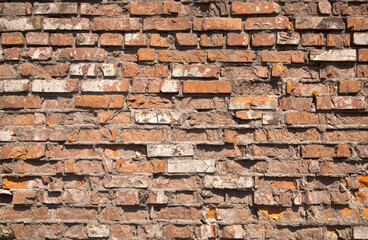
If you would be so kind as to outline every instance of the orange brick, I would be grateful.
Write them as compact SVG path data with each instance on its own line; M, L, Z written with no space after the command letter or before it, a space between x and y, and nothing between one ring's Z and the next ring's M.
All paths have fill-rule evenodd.
M125 143L126 142L163 142L167 140L168 136L168 134L167 129L123 129L120 134L120 140Z
M124 106L124 96L114 95L109 96L107 95L102 96L100 95L85 95L81 96L76 96L75 99L75 106L78 107L99 108L120 108Z
M74 42L74 38L72 34L68 33L64 34L58 33L56 34L51 34L50 39L50 44L54 46L72 46Z
M248 18L245 20L244 27L245 30L258 30L275 29L279 29L277 30L284 29L288 29L291 25L288 18L286 17L266 17L262 18Z
M361 62L368 62L368 49L359 49L358 52L358 61Z
M324 37L323 33L316 34L312 33L304 33L306 34L302 34L301 38L301 42L303 46L323 46L325 41L324 42Z
M200 40L200 45L204 47L219 47L223 45L223 38L222 34L214 34L210 35L202 34Z
M237 30L241 30L241 19L239 18L198 18L194 19L194 25L193 29L196 31L203 31L222 30L228 31Z
M124 37L120 34L116 34L104 33L105 34L101 34L100 40L101 46L122 46L123 38Z
M142 48L138 50L138 60L141 61L153 61L155 57L155 51L154 49Z
M143 161L121 160L116 160L116 171L122 173L163 173L165 170L165 161L163 160Z
M1 37L1 41L2 45L24 45L25 43L25 39L22 33L18 32L13 32L15 33L2 33Z
M253 51L247 50L238 50L223 49L219 50L209 50L208 53L208 58L210 61L227 62L253 62L255 57L255 53Z
M127 46L143 46L147 45L147 38L146 34L136 33L126 33L124 37L126 47Z
M229 33L227 36L227 45L230 46L247 46L249 43L249 35L245 33Z
M161 35L159 34L151 34L150 37L150 46L157 47L169 47L170 45L169 41L169 37L161 37Z
M339 92L342 93L358 93L361 89L361 82L359 81L350 80L352 81L347 80L344 80L339 82Z
M197 35L192 33L177 33L176 36L177 42L179 46L196 46L198 42Z
M273 14L278 13L280 12L280 8L279 4L272 2L233 2L232 4L231 13L234 15L238 15L259 14Z
M181 31L188 30L190 29L192 25L190 19L186 18L145 18L143 21L143 29L146 30L168 31Z
M162 2L131 2L130 7L130 13L133 15L166 15L178 13L178 3L174 2L171 2L166 1Z
M252 46L257 46L255 47L262 46L273 46L275 43L275 36L274 34L264 33L256 33L252 35Z
M183 81L183 92L186 93L231 93L231 83L227 81Z

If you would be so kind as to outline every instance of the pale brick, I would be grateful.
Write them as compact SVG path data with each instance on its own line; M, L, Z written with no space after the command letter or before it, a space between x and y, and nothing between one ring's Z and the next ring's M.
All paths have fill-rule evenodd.
M147 156L150 157L164 157L183 156L192 156L194 153L193 145L189 144L178 144L176 145L148 145L147 148Z

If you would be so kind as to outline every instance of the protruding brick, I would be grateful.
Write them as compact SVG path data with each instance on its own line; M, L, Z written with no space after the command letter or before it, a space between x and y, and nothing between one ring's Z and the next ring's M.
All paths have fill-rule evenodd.
M55 15L53 14L60 15L73 14L77 14L77 3L65 3L61 2L59 3L35 3L33 7L33 10L34 14L47 15L45 14L51 15Z
M365 109L366 107L366 102L364 97L341 96L328 97L324 97L320 96L322 97L317 97L317 109L329 110L334 109L338 109L336 110L343 109Z
M284 32L278 32L277 35L277 44L284 45L298 45L300 42L300 34L298 33L292 32L294 33Z
M359 49L358 52L358 61L361 62L368 62L368 49Z
M214 34L210 35L202 34L200 40L200 45L203 47L219 47L223 45L223 38L222 34Z
M147 44L147 38L146 34L134 33L128 33L126 34L124 39L126 47L127 46L146 46Z
M96 45L97 42L99 37L98 36L97 34L83 33L78 33L76 36L76 44L80 46L92 46Z
M329 47L333 47L340 48L349 47L350 45L350 35L348 34L328 34L327 37L327 46Z
M146 48L142 48L138 50L138 60L141 61L153 61L155 58L155 50L153 49Z
M32 91L35 92L57 92L59 93L72 92L76 91L78 88L78 80L34 80L32 84Z
M27 54L32 60L48 60L52 58L52 52L53 54L52 48L48 47L40 47L36 48L30 48Z
M148 145L147 148L147 156L150 157L164 157L183 156L191 156L194 154L193 145L189 144L178 144L176 145Z
M275 109L277 106L277 102L276 98L272 97L254 96L250 96L248 97L234 97L230 99L230 102L229 109Z
M174 65L172 69L172 76L175 77L190 77L207 78L211 78L218 77L219 70L219 66L203 65Z
M347 49L345 50L312 50L310 54L310 60L313 61L356 61L357 59L357 54L355 49Z
M78 107L99 108L120 108L124 106L124 96L114 95L109 96L107 95L102 96L98 95L85 95L83 96L76 96L75 99L75 106Z
M81 91L84 92L128 92L129 86L129 81L125 79L126 80L82 80L81 83Z
M43 26L44 30L75 30L73 31L82 30L89 30L90 28L90 20L86 18L44 18L43 21Z
M54 46L72 46L74 42L74 38L72 34L64 34L59 33L55 34L51 34L50 39L50 44Z
M363 31L368 30L368 18L366 17L348 17L347 20L347 28L354 31Z
M342 93L358 93L361 89L361 83L360 81L356 81L352 80L353 81L344 80L346 81L340 81L339 84L339 92Z
M318 34L310 33L304 33L306 34L302 34L301 41L301 42L303 46L323 46L325 42L323 33Z
M275 36L274 34L264 33L256 33L252 35L252 46L256 47L265 46L273 46L275 43Z
M4 18L0 18L0 31L4 32L13 31L33 31L40 30L42 25L41 24L41 18L37 17L33 17L29 18L27 17L24 17L20 18L10 19Z
M157 50L157 54L158 61L163 62L178 62L182 63L189 62L187 63L194 62L205 62L206 56L205 52L202 50L189 50L185 51L171 50Z
M58 49L55 54L58 61L83 61L81 60L88 61L103 61L104 59L105 50L104 49L96 48L61 48L63 49Z
M29 45L33 45L42 46L49 45L49 33L31 32L30 32L26 34L26 43Z
M210 175L206 175L204 179L204 187L207 188L229 189L241 189L252 188L253 186L253 178L251 177L242 176L234 175L223 175L225 176L220 175L216 175L214 176Z
M227 62L253 62L255 57L255 53L253 51L247 50L238 50L223 49L219 50L209 50L208 53L208 58L210 61Z
M155 33L150 35L150 46L157 47L169 47L171 45L170 40L172 38L168 37L163 37L159 34L158 34Z

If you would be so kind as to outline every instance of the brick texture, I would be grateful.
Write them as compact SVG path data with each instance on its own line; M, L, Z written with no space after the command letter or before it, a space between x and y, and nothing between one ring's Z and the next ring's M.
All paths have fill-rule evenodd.
M106 1L100 0L61 1L30 0L26 1L0 1L0 239L133 239L368 239L368 3L364 0L231 0L227 1L209 0Z

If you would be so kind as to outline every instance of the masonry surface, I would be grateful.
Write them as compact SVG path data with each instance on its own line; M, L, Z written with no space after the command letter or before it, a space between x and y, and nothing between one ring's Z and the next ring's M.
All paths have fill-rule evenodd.
M363 0L300 1L284 0L263 2L199 1L192 0L170 1L41 1L4 1L0 2L0 181L0 234L13 230L17 239L309 239L368 239L368 119L366 98L368 91L368 2Z

